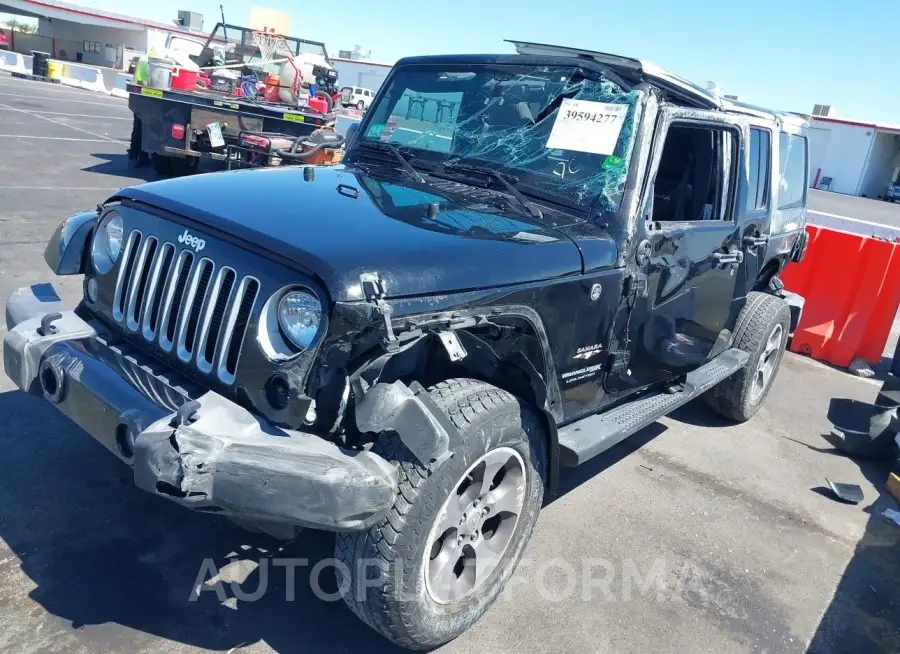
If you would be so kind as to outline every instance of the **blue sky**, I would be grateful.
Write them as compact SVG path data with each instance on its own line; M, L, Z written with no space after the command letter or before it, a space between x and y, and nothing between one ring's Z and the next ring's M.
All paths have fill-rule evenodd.
M293 13L292 35L325 41L331 53L358 45L372 50L372 59L391 62L404 55L468 52L511 52L503 38L539 41L607 51L650 60L700 84L714 79L725 92L739 94L752 103L808 113L814 103L833 104L840 116L900 124L900 85L893 78L900 59L897 0L758 0L736 3L725 0L574 0L449 0L430 2L346 0L313 3L313 9L301 11L302 1L265 0L264 5ZM153 20L169 21L181 8L201 12L210 28L219 16L219 0L156 0L132 5L133 11ZM222 0L229 23L246 24L252 1ZM77 4L124 12L122 0L75 0ZM328 31L316 27L319 14L328 17ZM334 7L333 17L323 8Z

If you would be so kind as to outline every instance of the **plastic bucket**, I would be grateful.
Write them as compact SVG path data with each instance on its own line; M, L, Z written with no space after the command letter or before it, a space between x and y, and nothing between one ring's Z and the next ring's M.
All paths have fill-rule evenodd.
M199 71L194 71L181 68L175 68L171 80L171 88L180 90L193 91L196 87L197 82L199 78Z
M63 76L64 64L58 61L48 61L48 78L55 80L60 80Z
M171 90L172 73L174 65L171 60L150 57L149 62L149 67L147 84L149 87L161 90Z

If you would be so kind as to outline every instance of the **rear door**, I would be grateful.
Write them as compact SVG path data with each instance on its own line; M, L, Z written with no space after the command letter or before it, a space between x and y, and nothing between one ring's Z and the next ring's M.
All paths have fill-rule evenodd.
M745 257L738 283L738 292L744 295L755 287L766 259L770 235L771 216L773 212L773 189L777 191L777 168L774 164L778 133L772 124L751 122L744 159L747 166L747 176L742 180L740 197L737 198L737 214Z
M718 112L665 106L661 112L654 137L653 156L642 199L642 223L638 228L636 262L639 268L631 281L635 295L626 338L630 345L628 363L607 377L609 390L627 390L673 379L696 369L728 346L735 313L737 280L745 258L736 208L739 181L747 171L741 160L747 133L746 119Z

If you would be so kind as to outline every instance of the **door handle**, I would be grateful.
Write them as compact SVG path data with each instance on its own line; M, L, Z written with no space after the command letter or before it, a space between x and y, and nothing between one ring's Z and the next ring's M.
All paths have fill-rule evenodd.
M743 263L744 256L742 251L738 250L733 250L726 252L715 252L712 256L719 265L738 264Z
M767 245L769 241L769 237L766 235L757 236L750 235L743 237L743 244L749 249L755 249L755 248Z

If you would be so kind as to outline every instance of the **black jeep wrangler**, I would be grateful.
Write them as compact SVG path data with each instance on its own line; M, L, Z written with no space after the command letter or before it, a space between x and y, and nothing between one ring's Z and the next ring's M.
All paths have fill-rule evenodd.
M753 417L769 391L803 300L784 292L778 271L805 251L807 148L803 118L728 102L650 64L607 54L517 42L518 55L416 57L399 61L348 144L344 165L216 173L125 188L97 209L63 221L44 255L56 275L84 275L84 301L68 311L48 284L19 289L6 305L5 371L23 390L43 396L131 467L138 487L193 509L224 514L248 526L289 537L300 526L334 531L340 581L349 608L379 633L408 648L428 648L450 640L472 625L497 597L521 558L545 496L555 491L560 466L578 466L694 397L736 422Z

